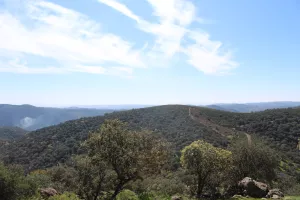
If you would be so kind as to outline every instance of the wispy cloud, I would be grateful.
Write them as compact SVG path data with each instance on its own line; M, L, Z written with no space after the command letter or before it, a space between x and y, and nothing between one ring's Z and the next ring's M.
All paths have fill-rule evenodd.
M104 34L100 32L100 24L77 12L46 1L29 1L24 7L26 10L26 19L31 21L35 26L26 26L18 17L6 12L0 12L0 48L9 51L51 58L60 62L64 69L43 67L37 70L29 67L17 68L17 65L12 65L11 62L7 63L10 67L10 71L23 71L29 73L42 73L68 71L94 73L105 73L109 71L112 66L129 67L127 68L138 67L146 67L141 59L140 52L138 49L134 49L132 44L122 39L118 35L110 34ZM0 68L1 71L7 71L7 68Z
M111 7L120 12L126 16L138 22L140 22L141 18L140 20L139 16L135 15L126 5L122 4L115 0L98 0L98 2L105 4L110 7Z
M144 41L144 48L138 49L134 41L129 42L118 33L102 33L101 28L102 24L78 12L44 0L29 0L20 5L25 13L20 16L12 14L9 10L0 10L0 52L7 52L1 56L6 58L0 61L0 72L29 73L83 73L104 74L131 77L135 68L143 68L152 67L155 59L155 66L166 66L174 59L176 53L183 53L187 58L186 62L206 74L215 74L224 73L236 67L238 63L233 61L230 51L222 48L222 42L210 40L209 34L191 28L191 23L203 23L208 22L197 15L195 5L190 0L145 0L156 20L148 21L137 15L126 5L121 3L117 0L98 0L98 2L108 6L136 22L138 30L153 36L151 41ZM27 59L27 55L55 60L59 64L50 66L46 63L37 67L32 67ZM182 42L186 40L190 42Z
M163 1L159 0L147 0L147 1L154 11L151 13L159 19L154 22L147 21L136 15L126 6L115 0L97 0L101 3L103 3L118 11L137 22L140 29L155 36L155 44L152 49L146 52L148 58L161 60L165 65L165 61L172 59L175 54L179 52L185 54L188 58L187 63L193 66L197 69L207 74L223 74L238 66L238 63L234 61L229 50L221 50L222 44L220 41L213 41L206 32L194 30L189 27L194 22L202 24L208 24L213 22L210 20L206 20L197 16L196 9L192 1L182 0L167 0ZM183 39L188 39L192 42L188 44L182 44Z
M199 70L207 74L224 74L238 66L237 62L233 61L231 52L227 50L227 51L222 50L222 43L218 41L214 41L210 40L209 35L200 31L196 32L197 31L191 31L188 35L189 38L194 41L194 43L187 45L181 49L188 56L188 60L187 62Z

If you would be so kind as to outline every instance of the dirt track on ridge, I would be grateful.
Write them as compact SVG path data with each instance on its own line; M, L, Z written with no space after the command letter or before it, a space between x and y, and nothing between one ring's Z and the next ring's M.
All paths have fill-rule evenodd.
M189 115L191 119L211 129L219 134L220 134L223 136L233 135L238 134L245 134L247 138L249 146L252 142L251 135L245 132L237 131L235 129L231 129L223 126L221 126L204 117L200 116L195 117L192 113L192 110L190 106L189 111Z

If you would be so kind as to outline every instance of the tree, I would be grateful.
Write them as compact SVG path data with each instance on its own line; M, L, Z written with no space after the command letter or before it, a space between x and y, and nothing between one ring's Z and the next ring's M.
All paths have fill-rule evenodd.
M215 173L220 173L228 167L231 163L231 152L223 149L217 148L206 142L198 140L187 146L182 150L181 163L184 168L190 173L196 176L197 189L196 193L198 198L201 196L203 189L207 183L209 177Z
M230 150L232 151L233 155L233 166L231 174L234 183L235 183L245 177L250 177L257 180L266 181L270 183L276 178L276 169L279 165L279 157L276 151L270 148L266 143L259 139L255 137L251 136L251 143L244 137L239 136L234 138L230 146Z
M21 167L17 166L4 166L1 162L0 165L0 199L3 200L19 200L28 198L34 196L37 192L38 186L32 179L28 179L28 178L24 176L24 172Z
M125 123L118 120L106 120L99 130L92 134L85 143L84 145L87 149L89 158L91 159L90 164L97 166L101 165L106 166L107 173L111 171L116 175L113 183L114 191L109 199L114 200L128 182L142 178L143 175L149 173L153 173L159 170L168 160L169 152L168 144L151 132L147 131L135 131L129 130ZM99 174L98 177L105 177L105 174Z
M116 199L119 200L139 200L138 196L133 192L129 190L123 190L122 192L118 194Z
M49 198L48 200L80 200L76 194L68 192L64 192L63 194L57 195L54 196Z
M97 200L101 192L103 192L104 188L110 183L109 178L109 174L107 171L108 169L106 163L100 160L92 159L90 157L86 156L78 156L74 158L75 163L74 167L77 173L76 179L77 185L77 191L79 195L79 196L87 200Z

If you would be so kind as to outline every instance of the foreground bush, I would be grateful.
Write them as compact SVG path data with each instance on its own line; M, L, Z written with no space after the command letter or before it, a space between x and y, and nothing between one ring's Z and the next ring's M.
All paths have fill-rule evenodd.
M60 195L57 195L49 198L48 200L80 200L76 194L68 192L66 192Z
M214 177L218 176L224 171L231 166L232 156L231 152L223 149L217 148L210 144L204 141L198 140L183 149L181 157L181 163L184 169L190 174L195 176L196 187L195 190L197 197L200 197L205 186L208 186L209 181Z
M23 171L20 167L16 166L9 166L11 167L4 166L1 162L0 165L0 199L3 200L21 200L28 199L31 197L35 196L37 193L38 186L33 179L24 176L24 172Z
M118 194L116 199L119 200L139 200L138 196L132 191L128 190L123 190L122 192Z

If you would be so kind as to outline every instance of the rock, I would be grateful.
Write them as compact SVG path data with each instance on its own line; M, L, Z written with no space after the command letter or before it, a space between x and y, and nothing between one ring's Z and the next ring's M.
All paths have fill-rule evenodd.
M184 199L180 196L173 196L172 195L171 200L181 200Z
M281 198L277 195L274 195L270 198L275 199L279 199Z
M243 195L252 197L257 198L261 198L266 197L269 191L269 188L267 184L260 182L256 181L249 177L246 177L238 183L239 186L243 192Z
M241 195L235 195L231 198L236 199L242 199L244 197Z
M279 189L271 189L268 193L266 197L268 198L277 199L285 197L284 196L283 192Z
M40 190L40 194L44 197L49 197L57 195L58 193L55 189L51 188L41 188Z

